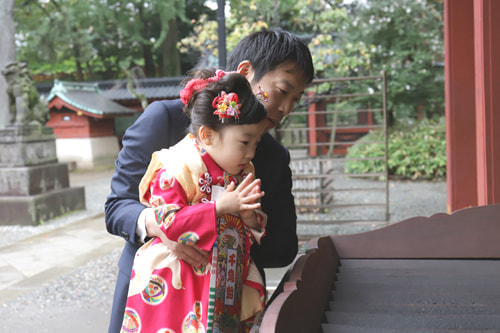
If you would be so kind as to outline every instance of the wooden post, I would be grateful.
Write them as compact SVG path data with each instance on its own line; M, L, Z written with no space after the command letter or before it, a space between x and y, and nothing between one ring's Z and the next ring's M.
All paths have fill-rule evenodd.
M447 158L447 205L449 213L462 208L477 205L477 183L476 154L475 95L474 64L474 12L473 0L444 0L444 13L445 29L444 33L445 49L445 102L446 124Z
M308 111L307 119L308 135L309 150L308 155L314 157L318 155L318 148L317 144L318 140L317 134L317 126L318 128L316 113L318 107L317 103L313 103L309 106ZM310 97L314 95L314 93L309 93Z
M500 202L500 134L498 130L500 126L500 66L499 62L500 56L500 2L496 0L474 0L474 43L475 65L475 97L477 178L477 205L486 205Z

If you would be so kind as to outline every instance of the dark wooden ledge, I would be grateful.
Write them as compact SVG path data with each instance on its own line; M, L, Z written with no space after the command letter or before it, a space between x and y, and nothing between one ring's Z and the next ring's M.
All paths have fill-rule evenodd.
M283 288L274 295L264 315L260 332L408 332L500 331L500 208L500 204L458 210L452 214L438 214L428 217L414 217L374 231L349 235L331 235L313 239L308 242L308 249L297 257L281 284Z

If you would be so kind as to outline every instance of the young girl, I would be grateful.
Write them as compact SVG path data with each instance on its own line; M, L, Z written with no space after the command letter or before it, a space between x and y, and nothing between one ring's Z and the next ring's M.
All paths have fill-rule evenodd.
M186 244L194 244L205 251L211 251L210 265L193 267L180 260L156 237L141 247L135 257L122 328L122 332L244 332L251 328L254 316L264 307L264 282L257 268L250 257L250 248L254 241L259 242L264 233L266 217L259 209L259 200L264 194L260 189L260 180L253 179L254 169L251 160L265 128L266 109L252 91L247 79L238 73L204 70L197 73L196 77L189 81L181 92L181 97L191 121L190 132L183 140L173 147L156 152L139 186L141 201L155 209L156 220L168 238Z

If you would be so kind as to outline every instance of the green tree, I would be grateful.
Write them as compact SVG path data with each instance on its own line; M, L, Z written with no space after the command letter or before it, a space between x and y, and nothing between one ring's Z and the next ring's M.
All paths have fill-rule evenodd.
M244 2L232 0L229 3L230 15L225 17L226 35L226 44L227 52L230 53L236 44L245 36L253 32L270 27L278 26L291 31L293 24L293 17L299 14L295 0L265 0ZM203 14L197 20L193 20L193 32L180 40L178 44L181 53L184 55L195 53L200 55L200 59L199 63L203 65L218 66L218 43L217 22L214 16Z
M187 67L191 67L194 60L190 57L181 58L177 48L177 41L182 37L187 35L192 29L192 25L189 20L199 17L200 13L211 13L210 9L204 5L204 1L200 0L139 1L131 2L120 0L99 1L100 8L95 21L96 29L94 46L102 56L102 61L109 64L108 68L114 68L109 73L124 68L132 68L138 65L145 68L146 76L176 76L184 73Z
M192 33L195 26L195 22L202 16L212 20L216 20L216 11L208 7L205 0L186 0L186 11L185 15L188 20L177 20L178 30L178 34L174 44L168 47L174 49L179 53L178 42ZM193 68L198 61L200 53L196 51L181 55L181 74L184 74L188 71Z
M34 73L47 72L77 73L77 80L89 79L110 78L124 75L123 69L142 68L147 76L172 76L181 74L181 60L176 46L179 36L185 36L191 28L187 18L197 17L197 13L208 11L201 0L89 0L85 1L67 0L24 0L17 3L15 9L15 18L18 26L17 37L19 59L30 62L30 67ZM186 6L190 6L188 17L185 16Z
M281 27L291 31L294 18L300 13L295 0L260 0L242 1L230 0L231 17L233 18L233 27L238 26L240 21L243 24L251 24L255 22L265 22L266 25L273 27Z
M159 61L154 58L154 51L160 49L166 52L170 62L163 60L162 74L173 75L178 75L180 72L180 64L179 55L175 52L175 48L177 28L177 18L184 19L185 3L183 0L109 0L105 1L100 1L102 12L105 12L105 7L112 11L111 15L104 18L115 23L121 42L120 47L126 48L131 51L132 57L123 59L125 67L129 67L140 57L142 61L141 65L144 67L145 75L149 77L156 76L156 65ZM169 49L173 42L174 52L170 52Z
M230 16L226 19L228 53L242 37L263 27L280 26L310 41L310 46L317 77L342 77L378 75L385 70L387 78L388 108L393 116L400 118L426 116L442 115L444 110L444 79L443 62L444 52L443 39L442 0L373 0L345 2L341 0L314 0L282 1L267 0L242 2L231 1ZM196 24L193 35L180 41L181 52L188 53L197 50L205 59L204 63L214 65L217 58L217 25L215 21L202 17ZM367 86L360 83L352 85L352 89L362 92L380 91L382 84ZM369 99L359 102L370 103Z
M343 22L340 30L333 34L324 29L313 40L311 44L317 59L327 59L328 61L316 63L320 73L326 77L333 76L348 76L379 75L383 69L387 76L388 109L393 111L394 116L401 118L410 117L415 119L420 113L429 118L436 114L442 115L444 110L443 58L444 54L442 8L442 1L421 0L417 1L407 0L379 0L365 2L351 8L350 19Z
M178 47L181 53L186 55L194 53L199 54L198 64L206 66L218 67L218 43L217 24L216 20L211 19L206 15L202 15L198 20L194 22L193 32L178 42ZM229 53L239 41L245 36L251 33L268 27L267 23L260 21L253 23L244 23L236 24L233 16L226 18L226 29L231 32L226 37L226 48Z
M325 36L336 33L343 22L348 20L348 7L338 0L331 1L315 0L283 1L269 0L244 2L230 0L230 14L226 19L226 26L227 52L231 52L235 45L245 36L262 28L279 27L292 32L301 37L307 42L321 31L326 31ZM203 16L195 22L195 26L191 35L181 40L179 44L182 54L188 54L194 51L198 52L202 55L203 63L214 65L218 56L217 41L217 22L212 18ZM326 60L324 56L332 52L327 50L326 44L319 43L321 36L313 47L317 50L315 61L316 67Z
M27 0L16 3L14 13L17 24L18 58L31 64L41 62L45 62L56 66L57 70L63 70L74 65L76 75L78 80L84 80L83 70L84 64L88 64L92 56L93 50L91 38L89 31L91 13L89 3L81 1L61 0L40 1L36 0Z

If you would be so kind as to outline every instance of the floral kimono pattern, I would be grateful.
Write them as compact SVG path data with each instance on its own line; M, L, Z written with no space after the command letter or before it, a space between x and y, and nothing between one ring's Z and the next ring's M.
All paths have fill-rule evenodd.
M157 221L168 238L186 244L196 244L199 248L211 252L211 260L207 266L193 267L180 260L157 238L150 240L139 249L135 257L122 328L122 332L244 332L249 329L254 315L264 308L264 282L250 255L250 248L254 241L259 242L263 234L267 216L259 210L257 214L261 227L261 231L252 230L245 225L239 216L227 214L220 217L216 216L214 200L232 180L237 184L250 172L255 173L250 163L240 175L229 175L214 162L209 155L200 149L192 135L188 135L174 147L156 152L140 185L141 202L154 208Z

